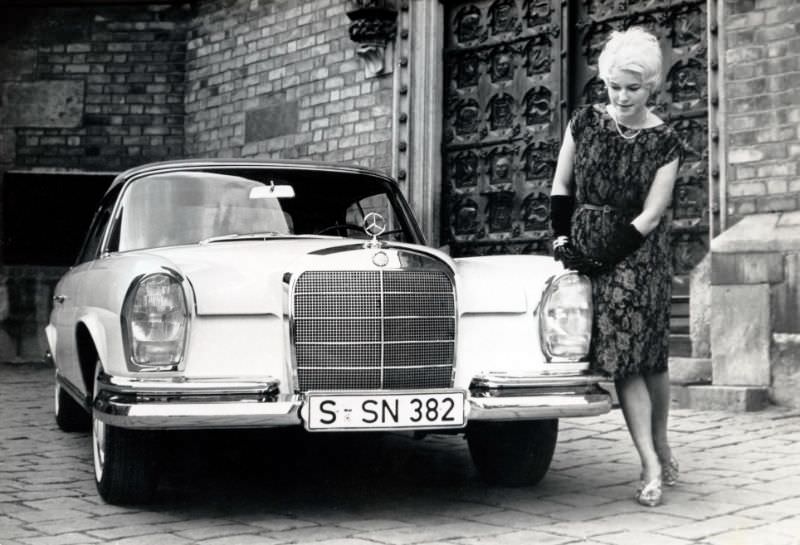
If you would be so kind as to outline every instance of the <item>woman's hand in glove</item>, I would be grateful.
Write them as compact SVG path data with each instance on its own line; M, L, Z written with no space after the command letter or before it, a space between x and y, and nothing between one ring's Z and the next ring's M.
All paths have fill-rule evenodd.
M598 256L603 262L607 263L608 267L612 268L641 247L645 239L632 223L628 223L618 228L602 250Z
M603 262L586 256L576 248L572 244L566 236L556 237L553 243L554 253L554 258L558 261L562 262L565 268L578 271L580 273L591 277L606 271L610 268Z

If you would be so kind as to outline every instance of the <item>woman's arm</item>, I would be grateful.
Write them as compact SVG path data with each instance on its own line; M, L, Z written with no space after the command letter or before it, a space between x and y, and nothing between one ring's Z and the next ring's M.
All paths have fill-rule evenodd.
M569 196L573 194L572 185L573 166L575 155L575 144L572 136L570 123L568 123L559 153L551 191L551 195L558 195Z
M656 228L672 200L674 187L677 175L679 163L679 159L675 159L659 168L649 191L642 212L631 222L634 226L643 236L647 236L650 232Z
M572 179L576 146L572 136L571 126L568 124L559 154L551 191L550 201L551 225L554 237L553 244L554 259L562 262L565 267L591 276L600 272L606 266L601 262L588 258L576 249L569 240L571 229L571 222L575 204Z

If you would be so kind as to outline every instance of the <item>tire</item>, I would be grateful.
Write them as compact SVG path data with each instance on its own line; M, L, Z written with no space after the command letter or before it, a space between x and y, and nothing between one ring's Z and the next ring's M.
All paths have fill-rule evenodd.
M156 490L158 479L158 457L154 432L127 429L109 425L98 419L96 413L92 413L92 444L94 472L97 489L102 499L108 503L116 505L125 505L144 504L151 500ZM100 370L99 363L96 373Z
M558 428L558 419L516 422L472 422L467 429L467 440L472 459L482 479L489 483L507 486L530 486L539 483L548 471L557 442Z
M91 418L88 412L64 390L56 379L54 390L54 410L55 420L60 430L67 432L84 432L89 431L91 424Z

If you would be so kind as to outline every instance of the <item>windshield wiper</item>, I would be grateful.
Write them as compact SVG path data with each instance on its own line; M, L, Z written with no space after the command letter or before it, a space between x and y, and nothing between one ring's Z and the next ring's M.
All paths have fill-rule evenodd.
M277 237L291 236L290 234L270 231L241 234L236 233L211 237L200 241L199 244L206 244L218 242L246 240L264 240Z

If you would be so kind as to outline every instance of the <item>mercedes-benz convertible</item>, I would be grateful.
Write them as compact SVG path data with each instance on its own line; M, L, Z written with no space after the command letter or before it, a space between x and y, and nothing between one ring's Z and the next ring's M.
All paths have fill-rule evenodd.
M62 431L91 430L95 479L100 496L109 503L139 503L151 499L158 486L159 459L154 454L155 432L191 429L303 427L308 433L394 431L465 434L478 473L489 482L510 485L535 484L546 474L556 447L558 418L596 415L610 410L610 396L599 385L602 378L589 372L592 314L590 281L545 256L503 256L455 258L426 245L421 231L396 183L385 175L359 167L269 160L190 160L145 165L118 175L101 201L77 261L57 284L46 334L55 369L55 419Z

